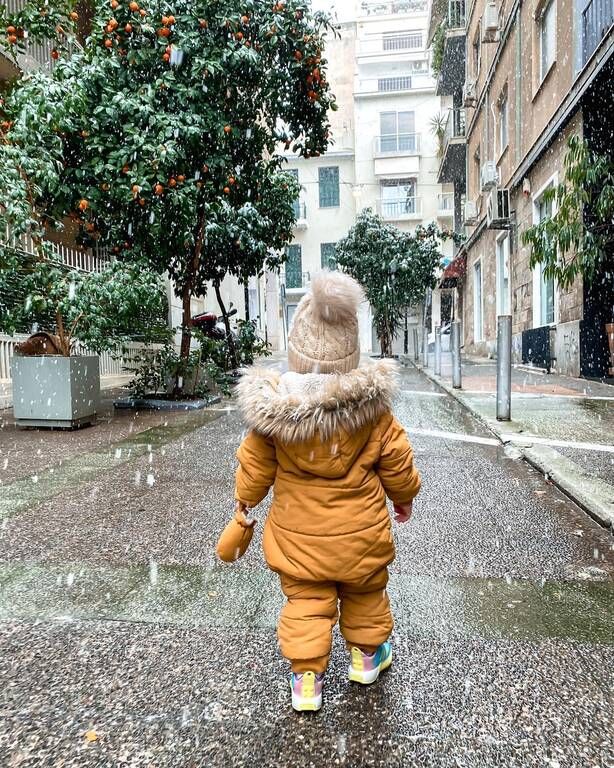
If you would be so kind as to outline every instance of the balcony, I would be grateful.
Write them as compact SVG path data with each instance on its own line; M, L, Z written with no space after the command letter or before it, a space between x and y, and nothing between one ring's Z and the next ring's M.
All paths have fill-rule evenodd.
M466 17L465 0L449 0L448 6L447 25L447 31L461 30L460 29L464 30L466 23Z
M401 58L407 54L411 54L424 50L425 46L424 35L420 30L385 34L376 36L370 36L360 40L358 44L358 57L366 57Z
M421 135L414 133L403 133L399 134L395 134L379 136L375 137L374 144L374 156L379 157L402 156L413 156L420 155Z
M454 216L454 193L443 193L438 195L437 218L442 219L452 219Z
M445 36L443 42L443 51L437 89L438 95L453 95L462 91L465 75L466 41L466 19L465 0L449 0L447 15L444 20Z
M379 96L384 96L415 91L434 90L435 86L435 82L429 71L424 71L406 75L394 75L359 79L355 95L358 97Z
M612 28L614 24L614 4L613 0L591 0L582 13L582 20L581 24L582 34L582 66L584 67L598 47L601 42Z
M399 221L417 219L422 219L422 203L421 198L415 197L405 197L397 199L382 199L378 200L377 207L378 212L385 221Z
M290 265L286 265L285 271L283 277L286 293L297 292L305 292L311 281L311 276L310 272L301 272L295 269Z
M294 225L294 230L304 230L308 227L306 207L305 203L301 201L295 201L294 206L294 213L296 221Z
M384 0L363 0L359 8L359 16L386 16L400 14L426 13L428 5L427 0L392 0L388 1Z
M443 142L443 149L438 178L438 183L464 183L466 173L465 168L466 146L465 134L466 130L466 117L465 110L461 108L454 108L449 110Z

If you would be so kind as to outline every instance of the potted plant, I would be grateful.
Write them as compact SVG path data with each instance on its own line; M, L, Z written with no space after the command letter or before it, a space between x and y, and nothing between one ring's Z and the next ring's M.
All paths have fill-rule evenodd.
M11 334L33 325L45 327L16 347L11 366L12 371L14 416L19 426L73 427L95 422L100 396L99 352L121 349L122 343L139 338L150 342L156 338L156 323L150 319L165 317L165 295L157 275L134 264L110 263L99 271L89 272L67 268L55 258L49 242L39 241L38 255L28 254L16 248L0 244L0 327Z

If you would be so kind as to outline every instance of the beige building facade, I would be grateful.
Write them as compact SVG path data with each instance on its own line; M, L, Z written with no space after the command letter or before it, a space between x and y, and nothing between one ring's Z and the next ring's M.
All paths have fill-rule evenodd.
M613 41L611 2L567 0L533 0L528 3L511 0L501 2L452 0L444 5L435 2L431 10L430 35L442 53L438 89L450 104L452 129L447 133L439 181L454 181L457 201L456 228L467 236L457 258L463 275L455 284L463 310L463 335L465 352L488 356L496 355L497 316L512 315L514 361L556 370L571 375L603 375L605 359L604 339L609 297L595 295L596 287L584 285L580 277L566 290L544 277L541 267L530 268L530 250L522 241L523 232L556 211L543 193L564 180L567 142L571 135L583 137L597 150L605 144L595 125L614 127L610 78ZM595 98L596 93L609 93L609 101Z

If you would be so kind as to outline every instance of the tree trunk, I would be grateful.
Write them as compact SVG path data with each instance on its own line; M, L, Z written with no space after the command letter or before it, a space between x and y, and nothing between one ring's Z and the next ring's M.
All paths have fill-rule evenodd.
M181 360L187 360L190 354L192 321L191 314L191 289L187 283L182 290L182 331L180 351Z
M226 336L229 352L229 368L236 368L238 364L236 348L232 334L228 313L222 298L219 283L215 283L214 287L218 304L222 313L223 320L226 331Z
M249 297L249 287L247 281L244 286L244 292L245 314L245 320L248 321L250 320Z

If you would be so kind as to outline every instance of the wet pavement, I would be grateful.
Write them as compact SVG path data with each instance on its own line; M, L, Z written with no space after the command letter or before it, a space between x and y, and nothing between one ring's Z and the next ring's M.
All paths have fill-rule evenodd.
M396 619L393 668L366 690L346 681L347 656L337 633L326 686L324 710L317 715L298 716L290 711L286 664L278 655L274 626L282 599L275 576L266 569L260 547L261 524L246 557L230 566L215 562L213 544L232 511L234 454L244 429L232 404L188 417L163 415L130 430L128 419L119 431L84 437L78 451L66 434L67 457L59 464L63 443L40 432L8 434L28 463L0 477L0 642L0 766L174 766L397 766L609 768L614 765L612 674L614 659L614 539L508 447L503 447L465 408L414 369L403 371L403 391L395 410L411 436L424 484L410 525L393 525L398 549L389 587ZM6 432L0 431L0 451L7 451ZM255 516L265 518L266 501Z

